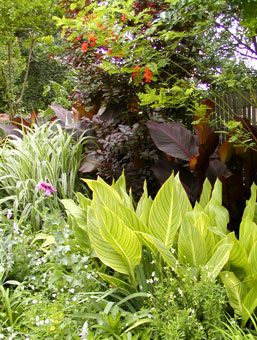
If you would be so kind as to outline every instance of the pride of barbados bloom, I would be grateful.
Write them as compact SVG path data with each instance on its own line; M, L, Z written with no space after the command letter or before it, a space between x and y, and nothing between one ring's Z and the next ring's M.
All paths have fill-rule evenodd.
M149 70L147 66L145 66L145 72L144 76L145 80L145 83L151 82L152 75L152 71L150 69Z
M55 190L52 185L49 183L44 182L40 182L36 185L36 189L40 190L40 189L44 190L44 194L50 196L51 194L56 192L56 188Z

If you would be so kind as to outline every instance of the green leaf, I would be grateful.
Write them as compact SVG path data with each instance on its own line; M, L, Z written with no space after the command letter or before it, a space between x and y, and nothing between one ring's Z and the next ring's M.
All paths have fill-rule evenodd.
M220 276L222 281L225 286L228 298L231 305L234 309L236 314L241 315L243 315L243 306L242 304L245 297L247 293L247 287L237 278L233 272L224 271L220 273Z
M141 244L136 234L114 213L109 209L105 207L100 207L100 215L96 217L100 225L99 224L100 233L102 237L122 259L121 272L126 266L127 273L133 277L134 275L134 267L140 263L141 257ZM115 269L110 260L109 262L109 265ZM105 255L110 259L108 255L108 254Z
M257 272L257 242L255 242L250 252L248 257L249 269L249 274L256 274Z
M204 182L202 192L200 198L199 204L204 208L209 203L211 195L212 187L208 179L206 178Z
M243 301L243 310L242 321L241 325L243 328L246 324L249 318L253 313L257 306L257 287L255 284L255 287L251 288L247 295L245 297Z
M147 238L151 239L151 240L156 248L157 248L160 254L164 260L171 268L175 269L177 266L178 262L176 258L167 247L164 243L152 235L143 234L147 237ZM142 234L144 233L140 233Z
M91 244L96 253L99 258L105 265L110 267L119 272L129 275L129 269L126 263L121 255L103 238L100 232L100 225L96 218L95 214L91 206L88 209L88 231Z
M79 192L75 194L77 195L76 196L80 206L84 211L87 211L87 205L88 207L91 203L91 199L88 198L81 193Z
M148 222L150 210L153 202L152 198L148 196L147 185L146 181L144 182L143 193L137 205L136 212L137 215L142 222L146 225L148 225Z
M237 240L237 239L234 234L235 233L230 234L233 240L233 246L231 251L229 260L230 270L234 272L238 277L240 279L244 278L246 275L248 271L248 262L247 253L241 242Z
M257 273L249 275L244 278L243 282L248 288L252 288L256 286L257 278Z
M112 285L112 286L117 287L123 290L124 290L129 293L135 292L135 291L132 286L124 281L112 276L108 275L104 273L98 272L98 275L104 280Z
M214 277L217 277L224 266L227 262L229 258L233 243L229 237L226 237L217 244L216 249L213 255L209 261L208 261L206 266L210 272L212 272Z
M249 255L253 245L257 240L257 227L256 223L253 222L251 217L248 214L246 217L242 219L239 229L239 240L242 244L246 250Z
M66 210L69 214L73 216L79 226L84 227L87 225L87 215L85 210L76 205L74 201L70 199L64 199L60 201L64 206Z
M205 242L201 234L197 228L193 225L189 226L182 223L182 226L179 233L178 242L178 254L179 260L183 263L188 263L192 266L199 266L205 264L207 260L207 251Z
M78 225L75 219L71 214L68 218L68 222L71 226L74 233L75 238L82 250L83 250L86 252L91 249L88 232L87 226L82 226Z
M253 219L255 214L256 200L256 196L257 186L253 183L251 187L251 196L249 200L247 201L245 210L243 215L242 220L247 216L249 216L252 221Z
M173 240L181 223L182 216L189 207L186 202L182 202L182 197L184 197L183 188L180 183L180 187L176 178L175 180L173 173L169 178L163 185L157 194L154 200L150 211L149 218L149 228L153 236L160 240L166 247L170 248L173 244Z

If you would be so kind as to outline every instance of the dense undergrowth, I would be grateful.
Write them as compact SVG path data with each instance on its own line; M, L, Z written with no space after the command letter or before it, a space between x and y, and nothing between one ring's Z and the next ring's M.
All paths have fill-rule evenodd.
M227 228L228 214L221 201L221 184L218 180L213 188L206 180L200 202L192 206L177 176L171 176L161 188L155 198L148 196L146 182L141 200L134 202L132 193L127 194L124 174L116 181L109 185L100 178L86 181L93 194L78 177L78 164L82 159L79 143L83 144L83 138L77 144L53 123L51 130L43 126L1 146L1 169L12 169L9 175L2 173L0 178L2 202L0 254L1 258L0 275L0 338L5 339L150 339L252 339L256 338L254 312L257 299L255 284L256 276L256 257L257 227L255 223L255 207L256 187L252 186L252 198L248 201L240 227L239 241ZM78 155L65 168L60 150L67 150L65 156ZM37 163L29 172L22 154ZM52 185L52 193L35 186L44 182ZM63 149L64 139L67 146ZM32 217L38 214L38 220Z

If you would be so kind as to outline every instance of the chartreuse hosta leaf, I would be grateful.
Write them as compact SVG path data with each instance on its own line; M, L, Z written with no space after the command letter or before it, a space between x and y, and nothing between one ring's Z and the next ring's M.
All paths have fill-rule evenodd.
M192 209L191 205L187 203L188 198L183 202L181 201L185 198L183 186L178 182L178 179L175 179L173 173L169 178L163 185L157 194L154 200L150 211L149 218L148 226L150 230L151 234L161 241L165 246L169 248L172 246L174 238L180 225L181 225L182 217L186 212L187 209Z
M257 240L257 227L256 223L253 222L250 216L246 216L242 221L240 225L239 232L239 240L246 250L249 255L253 245Z
M253 221L255 213L256 201L256 196L257 188L256 184L253 183L251 187L251 196L249 200L247 201L242 220L247 216L249 216L251 219Z

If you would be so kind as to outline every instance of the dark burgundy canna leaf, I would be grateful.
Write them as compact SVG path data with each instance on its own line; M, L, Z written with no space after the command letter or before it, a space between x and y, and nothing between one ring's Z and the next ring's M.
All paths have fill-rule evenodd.
M198 145L194 136L191 132L183 126L183 124L177 122L163 123L148 122L147 126L149 129L152 138L157 147L162 151L171 156L177 158L187 161L189 161L191 157L198 153Z

